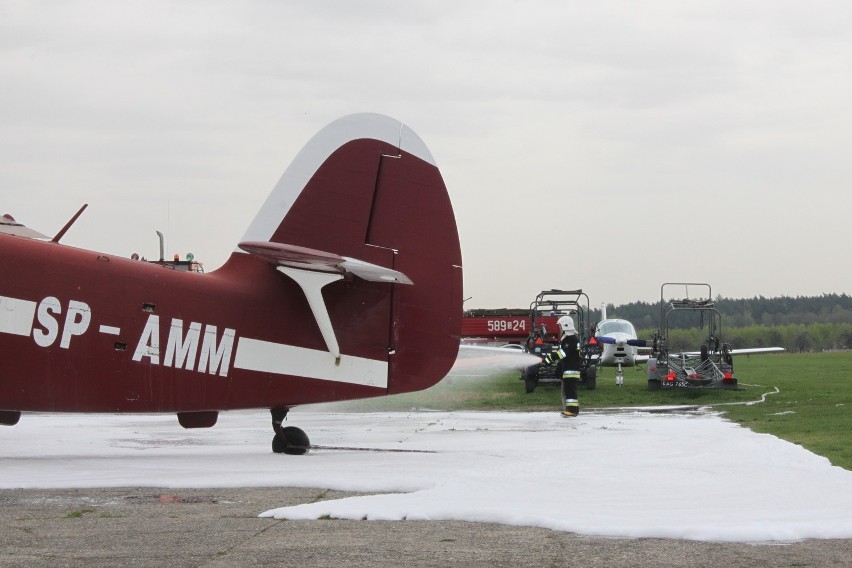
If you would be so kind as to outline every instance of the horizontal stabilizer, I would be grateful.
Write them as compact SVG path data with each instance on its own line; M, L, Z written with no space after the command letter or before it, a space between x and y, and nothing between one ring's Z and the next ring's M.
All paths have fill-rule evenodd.
M368 281L408 284L413 284L412 280L401 272L388 268L356 259L305 247L271 242L244 242L239 244L239 248L272 264L302 269L343 274L348 273Z

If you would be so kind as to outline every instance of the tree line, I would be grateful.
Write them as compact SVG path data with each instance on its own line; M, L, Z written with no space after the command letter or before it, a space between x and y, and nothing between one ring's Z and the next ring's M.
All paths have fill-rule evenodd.
M724 342L729 343L734 348L769 347L783 347L789 352L806 352L843 349L852 349L852 323L845 324L830 323L790 324L776 326L755 325L737 328L723 327L721 336ZM707 328L700 329L696 327L691 329L670 329L667 338L669 349L675 351L697 351L699 346L707 339ZM654 329L641 329L636 332L640 338L651 338L656 328Z
M845 294L824 294L820 296L767 298L760 296L744 299L732 299L719 296L712 302L721 315L721 337L735 348L780 346L794 352L801 352L852 348L852 297ZM669 348L674 349L694 350L705 340L709 327L708 316L701 317L700 312L685 311L669 318ZM648 338L661 327L661 303L634 302L619 306L607 305L607 316L630 320L637 329L641 338ZM591 310L590 321L599 321L601 310Z

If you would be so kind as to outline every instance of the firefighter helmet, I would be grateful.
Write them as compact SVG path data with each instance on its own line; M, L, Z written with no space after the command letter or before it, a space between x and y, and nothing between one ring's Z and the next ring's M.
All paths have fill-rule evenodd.
M570 316L564 315L557 320L557 323L564 334L577 334L574 324L573 320Z

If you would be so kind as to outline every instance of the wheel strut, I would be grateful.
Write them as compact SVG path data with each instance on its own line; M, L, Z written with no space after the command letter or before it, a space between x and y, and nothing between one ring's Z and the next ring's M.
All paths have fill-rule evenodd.
M272 427L275 434L279 434L282 428L282 423L286 418L289 408L271 408L272 422Z

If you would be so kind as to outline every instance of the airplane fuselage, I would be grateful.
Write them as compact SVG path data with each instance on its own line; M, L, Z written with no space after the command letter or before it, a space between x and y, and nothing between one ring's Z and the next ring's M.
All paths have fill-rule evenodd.
M605 319L597 324L596 336L608 339L602 346L601 355L598 362L598 366L633 366L637 364L638 347L627 342L638 339L634 327L628 320L618 319Z
M390 301L386 295L370 292L370 284L353 280L326 291L337 312L352 315L336 319L343 354L340 365L329 364L327 353L302 295L293 282L246 255L235 255L234 262L241 264L239 278L228 277L235 267L207 274L175 271L151 264L34 240L0 235L4 274L0 282L2 360L0 377L3 387L1 406L20 410L45 410L138 412L242 408L283 404L290 405L387 393L388 386ZM326 380L319 389L316 380ZM277 388L286 381L287 389Z
M26 238L0 235L0 348L2 354L0 410L92 412L158 412L271 407L374 396L418 388L409 364L432 370L452 366L452 361L435 361L412 350L395 350L395 338L407 330L391 328L393 301L383 288L390 286L353 279L330 286L324 291L343 355L337 364L326 348L302 292L292 280L245 254L235 253L226 267L208 274L175 271L157 265Z

